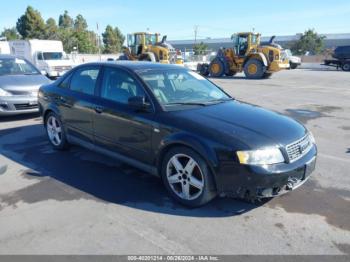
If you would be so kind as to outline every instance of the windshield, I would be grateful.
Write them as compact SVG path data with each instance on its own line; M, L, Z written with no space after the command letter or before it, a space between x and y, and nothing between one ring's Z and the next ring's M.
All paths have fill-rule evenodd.
M63 53L61 52L43 52L43 60L62 60L63 58Z
M145 38L146 42L146 45L155 45L157 40L157 38L155 34L146 34Z
M6 75L19 75L36 74L40 74L40 72L33 66L26 61L22 59L14 58L0 58L0 74L1 76Z
M232 99L215 85L198 74L194 72L181 69L174 69L172 70L151 70L139 71L138 73L152 91L159 103L166 107L182 104L193 105L207 105Z
M290 51L292 50L286 49L285 52L287 55L288 56L293 56L292 52Z

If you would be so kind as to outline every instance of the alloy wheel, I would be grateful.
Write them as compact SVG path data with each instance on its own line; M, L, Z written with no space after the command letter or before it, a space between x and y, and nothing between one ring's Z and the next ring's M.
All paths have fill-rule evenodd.
M166 172L167 180L172 190L176 195L182 199L187 200L193 200L200 196L204 188L204 177L198 163L191 157L185 154L176 154L168 161L167 166Z
M50 140L53 145L58 146L61 144L62 140L62 128L60 124L60 123L56 117L51 115L49 118L48 118L46 127L48 135Z

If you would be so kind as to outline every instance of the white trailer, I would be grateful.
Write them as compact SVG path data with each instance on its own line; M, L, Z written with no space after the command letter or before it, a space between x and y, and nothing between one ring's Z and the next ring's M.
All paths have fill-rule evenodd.
M48 76L48 77L53 78L59 77L72 68L74 64L72 60L68 58L63 49L63 45L61 41L49 40L16 40L12 41L9 41L11 54L25 58L31 62L40 70Z
M10 54L10 49L9 42L7 41L0 41L0 54Z

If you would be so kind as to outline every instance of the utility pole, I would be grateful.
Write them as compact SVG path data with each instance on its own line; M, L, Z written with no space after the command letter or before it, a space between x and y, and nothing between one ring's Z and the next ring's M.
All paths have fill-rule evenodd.
M101 42L99 29L99 25L100 24L96 23L97 31L97 37L98 51L100 62L102 58L101 57Z
M194 27L194 38L195 36L194 40L194 44L196 44L197 40L197 36L199 27L200 26L196 25Z

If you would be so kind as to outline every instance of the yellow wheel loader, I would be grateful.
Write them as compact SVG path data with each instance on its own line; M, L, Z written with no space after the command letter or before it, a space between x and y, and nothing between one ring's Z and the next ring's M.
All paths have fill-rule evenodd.
M282 61L280 49L275 46L273 42L273 38L271 38L270 43L266 45L260 45L260 34L249 32L245 33L234 34L231 38L233 40L234 48L224 48L219 50L215 58L208 64L198 64L197 70L203 75L206 76L221 77L225 75L228 76L232 76L239 72L244 72L246 77L250 79L258 79L270 77L273 73L289 67L289 60Z
M165 63L167 64L171 62L180 64L183 63L178 57L175 50L170 44L166 43L166 37L165 35L160 42L160 34L157 33L139 32L138 33L128 34L127 37L127 47L124 47L123 54L119 59L120 60L146 61Z

